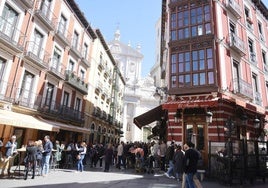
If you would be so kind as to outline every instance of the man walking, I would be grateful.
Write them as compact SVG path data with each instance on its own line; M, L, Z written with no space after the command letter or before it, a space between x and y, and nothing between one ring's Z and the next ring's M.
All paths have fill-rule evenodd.
M50 138L47 134L44 138L44 143L43 148L44 150L42 152L43 156L42 161L42 176L46 177L49 171L49 164L50 158L52 151L53 145L51 141L50 142Z
M195 188L194 181L193 182L193 177L197 171L197 165L199 157L199 156L197 151L193 149L193 143L189 142L187 142L184 146L185 151L184 164L184 168L185 178L186 188Z

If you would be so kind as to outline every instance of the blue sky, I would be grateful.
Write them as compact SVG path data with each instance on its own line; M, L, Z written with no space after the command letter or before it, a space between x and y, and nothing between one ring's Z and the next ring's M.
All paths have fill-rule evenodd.
M76 0L77 3L89 22L90 22L93 29L99 28L105 38L106 42L112 41L116 28L119 27L121 35L120 41L126 44L130 43L134 49L139 43L141 46L141 52L144 56L142 64L142 77L147 76L151 68L154 64L155 58L155 40L156 36L155 25L157 21L161 15L161 0Z
M142 64L142 77L147 76L155 62L155 40L156 36L155 25L157 21L161 15L161 0L76 0L77 3L89 22L90 22L93 29L97 28L100 29L107 43L113 39L114 32L118 26L121 33L120 41L126 44L130 43L134 49L139 43L142 47L141 51L144 56ZM268 8L268 0L262 0L262 1Z

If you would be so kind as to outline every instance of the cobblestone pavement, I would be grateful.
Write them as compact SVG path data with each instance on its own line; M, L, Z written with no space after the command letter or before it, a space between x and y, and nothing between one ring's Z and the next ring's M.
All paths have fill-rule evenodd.
M174 179L172 179L165 177L163 172L156 172L153 174L140 173L136 173L133 169L123 170L115 169L113 166L110 172L103 172L103 169L99 168L90 168L86 167L84 172L76 172L75 170L65 169L60 169L52 170L47 177L38 176L37 175L35 179L31 179L31 174L27 180L23 180L23 176L15 175L12 177L2 177L0 180L0 187L6 188L17 187L25 187L30 188L37 187L41 188L44 187L67 188L86 188L90 187L95 188L177 188L181 187L179 183ZM220 188L229 187L231 186L225 186L220 184L216 181L210 181L205 178L202 182L203 188ZM246 184L242 186L238 185L232 187L246 187L267 188L268 186L268 182L264 183L261 181L256 181L254 185Z

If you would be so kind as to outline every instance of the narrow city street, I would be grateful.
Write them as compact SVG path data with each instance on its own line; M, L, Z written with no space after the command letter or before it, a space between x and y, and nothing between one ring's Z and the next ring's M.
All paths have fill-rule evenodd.
M35 179L31 179L31 174L27 180L23 180L23 176L15 176L11 178L3 177L5 178L0 179L1 184L0 187L6 188L17 187L28 187L26 188L35 187L44 187L67 188L86 188L90 187L95 188L177 188L181 187L175 179L171 179L166 177L163 172L155 172L155 174L136 173L134 169L123 170L115 169L113 166L110 172L103 172L103 168L87 168L87 166L85 171L81 173L74 170L66 169L58 169L52 170L47 177L38 176L37 175ZM266 184L261 181L256 181L253 186L248 183L242 186L239 185L227 186L222 185L215 181L209 180L205 178L201 183L202 183L203 188L209 188L240 187L251 187L264 188L268 186L267 181Z

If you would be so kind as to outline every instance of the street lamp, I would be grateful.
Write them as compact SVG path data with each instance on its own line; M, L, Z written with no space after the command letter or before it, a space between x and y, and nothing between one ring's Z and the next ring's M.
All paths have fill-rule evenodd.
M257 134L260 127L260 121L257 117L253 120L253 124L255 129L255 139L257 139L259 135Z
M212 123L212 119L213 113L211 111L207 111L206 116L206 123L209 123L207 124Z

